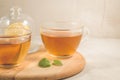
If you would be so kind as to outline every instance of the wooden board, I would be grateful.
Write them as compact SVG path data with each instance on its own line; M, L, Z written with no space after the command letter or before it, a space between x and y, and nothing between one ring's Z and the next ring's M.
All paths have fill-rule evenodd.
M74 75L82 71L85 65L85 60L82 55L76 52L74 56L70 58L66 59L59 59L62 61L63 65L64 66L52 66L48 68L42 68L38 67L38 62L39 62L41 58L45 57L52 61L57 58L53 57L49 56L49 55L46 50L39 50L38 52L30 54L28 54L25 60L20 66L9 69L6 69L0 68L0 80L53 80L66 78Z

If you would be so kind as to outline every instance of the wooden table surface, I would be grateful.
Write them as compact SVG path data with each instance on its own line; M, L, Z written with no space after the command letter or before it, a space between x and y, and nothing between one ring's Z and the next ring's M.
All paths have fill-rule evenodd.
M57 59L59 58L52 57L48 54L46 50L38 50L40 51L30 54L28 54L26 58L22 64L20 66L9 69L0 68L0 80L50 80L61 79L69 77L74 75L82 71L85 65L85 60L81 54L76 52L73 56L73 57L66 59L60 59L62 61L63 65L64 66L54 66L52 65L51 67L47 68L42 68L38 66L38 62L43 58L45 57L49 59L51 61L55 59Z

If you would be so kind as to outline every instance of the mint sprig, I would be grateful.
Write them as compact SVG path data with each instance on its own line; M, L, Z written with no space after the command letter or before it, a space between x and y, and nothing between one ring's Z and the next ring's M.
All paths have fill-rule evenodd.
M54 60L52 64L56 66L62 66L63 65L61 61L59 60Z
M38 65L43 68L50 67L51 66L50 61L46 58L42 58L44 59L41 59Z
M51 65L50 61L46 58L42 58L39 62L38 66L44 68L50 67ZM61 61L59 60L53 60L52 66L53 65L58 66L62 66L63 65Z

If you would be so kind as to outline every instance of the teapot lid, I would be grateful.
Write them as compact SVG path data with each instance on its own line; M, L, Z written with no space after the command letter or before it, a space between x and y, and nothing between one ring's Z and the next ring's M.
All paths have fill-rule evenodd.
M6 16L5 16L0 19L0 34L3 34L5 30L14 25L14 30L15 29L18 30L16 29L21 29L22 28L26 29L27 26L27 30L31 32L31 28L33 25L33 19L32 21L31 17L28 16L24 14L23 15L22 8L18 7L12 7L11 9L10 7L9 14ZM9 28L12 29L13 29L13 28Z

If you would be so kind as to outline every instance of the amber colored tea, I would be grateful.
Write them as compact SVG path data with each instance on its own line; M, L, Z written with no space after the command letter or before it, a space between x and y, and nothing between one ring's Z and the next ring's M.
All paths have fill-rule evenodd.
M26 55L30 45L30 39L25 40L24 38L20 40L9 39L11 40L7 39L9 40L5 39L7 40L4 39L4 41L2 40L0 40L0 65L8 66L13 65L19 64L24 58Z
M78 46L82 37L82 34L78 33L69 33L62 31L64 32L60 32L50 33L49 32L45 33L46 32L41 33L41 36L44 44L49 53L57 56L69 56L73 55L76 50L76 49Z

